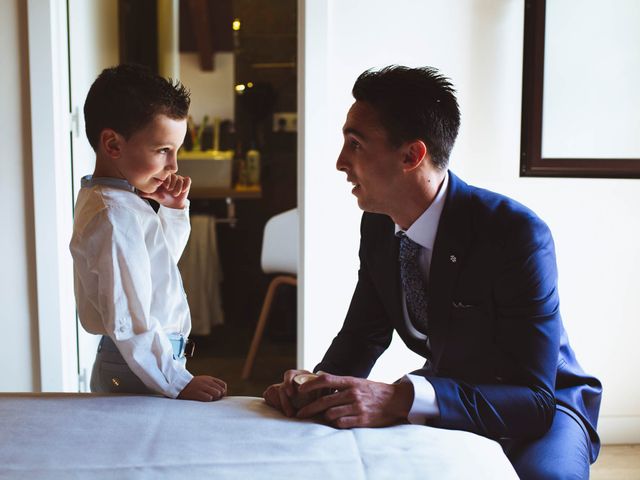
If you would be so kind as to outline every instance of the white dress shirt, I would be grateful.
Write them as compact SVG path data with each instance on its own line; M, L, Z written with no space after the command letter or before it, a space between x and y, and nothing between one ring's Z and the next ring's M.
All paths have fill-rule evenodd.
M109 336L114 342L131 370L149 388L172 398L176 397L193 377L185 368L184 362L173 358L173 349L167 334L180 333L187 337L191 328L190 314L177 263L188 239L190 229L188 207L182 210L161 207L157 215L147 201L138 196L134 188L125 180L111 179L93 179L85 177L77 199L74 217L74 229L70 249L74 260L75 292L78 313L81 324L90 333Z
M448 185L448 174L447 172L441 186L433 202L423 213L404 233L413 241L422 247L419 256L420 267L425 279L425 285L428 285L430 265L439 222L445 202ZM408 417L409 422L415 424L425 424L427 419L439 416L439 411L435 391L431 383L422 376L408 374L403 377L402 382L412 382L414 389L414 399ZM410 320L406 305L404 289L402 295L403 313L405 325L416 338L420 338L428 343L428 338L414 327ZM396 224L395 229L396 234L403 231L401 227Z

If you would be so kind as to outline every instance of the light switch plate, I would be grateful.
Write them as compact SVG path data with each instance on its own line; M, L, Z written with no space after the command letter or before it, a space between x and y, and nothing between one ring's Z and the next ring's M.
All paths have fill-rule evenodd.
M297 132L297 112L276 112L273 116L273 132Z

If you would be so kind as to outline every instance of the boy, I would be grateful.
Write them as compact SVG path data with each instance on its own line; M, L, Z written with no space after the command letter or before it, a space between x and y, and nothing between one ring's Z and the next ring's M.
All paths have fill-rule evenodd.
M74 260L76 301L80 321L88 332L102 335L91 377L92 392L160 393L171 398L207 401L218 400L226 394L226 384L221 380L208 376L193 376L186 370L185 345L191 326L190 315L177 264L189 236L188 197L191 179L177 175L177 152L185 136L189 102L189 92L178 81L174 84L142 67L123 65L103 70L91 87L84 106L87 137L97 155L94 174L83 178L74 216L74 230L70 248ZM160 204L157 215L145 198L154 200Z

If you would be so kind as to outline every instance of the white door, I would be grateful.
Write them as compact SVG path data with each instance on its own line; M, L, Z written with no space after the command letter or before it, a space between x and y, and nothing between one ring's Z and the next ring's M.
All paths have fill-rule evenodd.
M79 190L81 177L93 173L95 161L95 155L86 137L83 110L84 100L93 81L104 68L118 64L119 59L118 38L118 0L67 0L69 25L70 107L73 119L71 136L72 158L71 164L73 184L73 197L74 205ZM89 391L89 380L98 342L100 337L86 333L77 320L78 344L79 391Z

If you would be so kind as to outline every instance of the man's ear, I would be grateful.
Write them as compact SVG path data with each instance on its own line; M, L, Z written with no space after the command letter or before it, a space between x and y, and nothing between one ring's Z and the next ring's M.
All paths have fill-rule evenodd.
M123 137L115 131L111 129L103 129L100 134L100 146L104 152L108 156L112 158L119 158L121 153L121 149Z
M413 170L419 166L428 156L428 150L426 144L421 140L414 140L406 145L405 150L405 155L403 161L403 167L405 172Z

